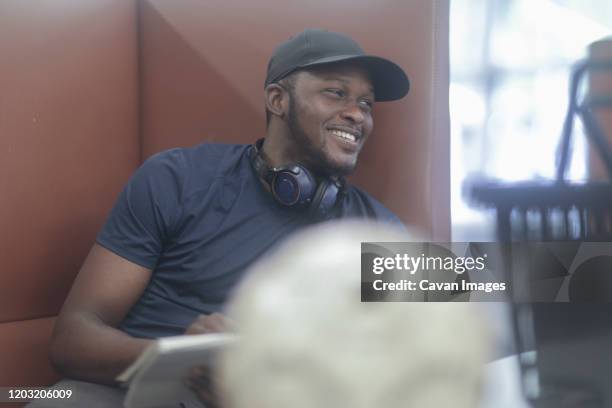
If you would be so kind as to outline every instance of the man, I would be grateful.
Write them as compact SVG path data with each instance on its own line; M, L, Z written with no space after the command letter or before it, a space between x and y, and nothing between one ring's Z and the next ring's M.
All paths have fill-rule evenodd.
M265 138L254 146L205 144L188 149L175 149L158 154L145 162L125 187L76 279L57 321L52 346L52 360L59 371L67 376L91 382L112 384L116 376L132 363L154 338L185 333L191 334L224 330L225 319L219 314L230 292L250 264L292 232L306 225L333 218L364 217L399 223L394 215L366 193L345 184L343 177L354 169L359 153L373 128L372 106L375 101L400 99L408 92L409 82L401 68L388 60L366 55L352 39L340 34L319 30L306 30L279 46L269 62L264 94L268 120Z

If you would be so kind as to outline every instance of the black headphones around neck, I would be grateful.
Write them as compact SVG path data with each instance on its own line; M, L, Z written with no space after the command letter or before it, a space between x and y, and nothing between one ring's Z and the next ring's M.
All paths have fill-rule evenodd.
M266 182L275 200L283 206L306 209L313 215L323 218L327 217L340 199L344 194L345 183L343 178L334 179L327 177L318 182L312 174L304 167L298 164L290 164L275 168L269 167L261 151L265 139L259 139L251 148L249 154L253 167L262 180Z

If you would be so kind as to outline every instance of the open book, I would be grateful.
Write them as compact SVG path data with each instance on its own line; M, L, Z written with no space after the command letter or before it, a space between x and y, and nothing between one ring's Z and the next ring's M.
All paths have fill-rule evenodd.
M193 401L195 397L194 393L184 385L184 380L187 376L191 367L202 365L210 365L214 363L215 356L220 349L236 341L236 336L232 334L222 333L189 335L161 338L150 345L139 357L136 361L117 377L117 381L128 388L124 403L125 408L149 408L166 406L182 401Z

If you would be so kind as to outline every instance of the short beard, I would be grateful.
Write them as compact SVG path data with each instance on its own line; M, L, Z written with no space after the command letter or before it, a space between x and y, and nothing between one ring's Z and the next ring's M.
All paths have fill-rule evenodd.
M287 118L287 123L292 139L296 144L300 153L302 159L300 163L306 166L309 170L321 175L334 176L347 176L354 170L356 163L344 166L331 162L326 156L323 150L323 146L316 146L307 135L300 123L297 112L297 108L296 98L293 90L289 89L289 108Z

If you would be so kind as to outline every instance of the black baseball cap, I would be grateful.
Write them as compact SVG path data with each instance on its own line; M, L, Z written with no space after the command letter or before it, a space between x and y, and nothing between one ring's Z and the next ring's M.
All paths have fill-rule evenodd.
M408 78L403 69L393 62L384 58L365 54L362 48L352 39L344 34L318 29L307 29L277 46L268 64L267 74L264 87L276 82L298 70L320 65L341 62L356 62L368 70L375 89L375 101L390 101L400 99L408 93L410 84Z

